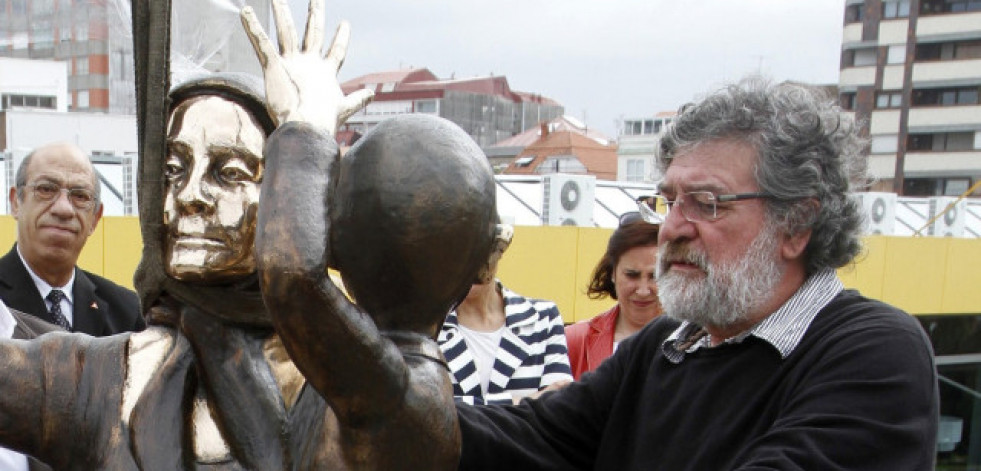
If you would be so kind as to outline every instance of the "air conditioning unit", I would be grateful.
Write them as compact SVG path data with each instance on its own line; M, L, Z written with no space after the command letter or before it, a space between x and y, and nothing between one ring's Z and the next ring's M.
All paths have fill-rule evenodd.
M592 216L595 199L595 177L590 175L554 174L543 176L542 221L544 225L593 226Z
M897 194L888 192L864 192L856 194L862 208L864 217L864 233L878 235L893 235L896 221L896 214Z
M932 221L929 230L929 234L938 237L962 237L965 231L966 211L966 201L951 197L934 197L929 199L930 217Z

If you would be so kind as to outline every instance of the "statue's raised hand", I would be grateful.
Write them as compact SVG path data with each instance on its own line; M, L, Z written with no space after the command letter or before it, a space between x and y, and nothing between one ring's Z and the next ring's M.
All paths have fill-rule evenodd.
M244 26L256 52L264 72L267 107L278 125L293 121L304 121L323 129L333 135L337 129L347 118L367 104L373 97L373 91L364 89L345 96L337 79L337 74L344 61L351 28L345 20L340 23L326 55L322 53L324 37L324 0L311 0L302 48L299 44L296 31L286 0L273 0L272 8L277 30L279 46L278 51L259 22L252 8L247 6L242 9L241 15Z

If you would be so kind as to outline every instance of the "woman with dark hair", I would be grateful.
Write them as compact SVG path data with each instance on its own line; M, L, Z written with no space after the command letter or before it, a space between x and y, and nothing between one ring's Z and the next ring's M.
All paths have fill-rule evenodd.
M628 212L621 217L619 226L610 237L606 251L595 268L586 293L592 300L608 297L618 301L611 309L593 318L569 326L566 330L570 362L574 378L578 381L582 374L594 369L614 352L621 341L632 335L661 313L655 282L655 273L657 250L658 225L646 223L637 212Z

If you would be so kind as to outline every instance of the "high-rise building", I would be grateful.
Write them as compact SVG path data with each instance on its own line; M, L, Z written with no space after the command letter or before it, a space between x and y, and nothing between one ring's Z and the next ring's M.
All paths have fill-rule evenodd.
M873 189L911 196L961 195L981 180L981 35L981 0L846 0L845 5L839 96L842 107L855 113L870 141L869 167L877 181ZM975 187L972 195L981 195L981 189Z
M40 59L66 62L68 70L68 110L122 114L135 114L136 107L130 0L0 0L0 56L27 59ZM240 22L237 9L230 4L252 5L263 25L269 25L269 0L248 0L237 2L226 2L214 0L174 0L172 7L172 47L175 57L171 64L171 71L190 75L199 71L229 71L261 74L257 60Z
M0 0L0 56L28 59L56 60L66 62L68 67L68 109L72 111L89 111L135 114L135 97L132 43L130 28L129 2L125 0Z

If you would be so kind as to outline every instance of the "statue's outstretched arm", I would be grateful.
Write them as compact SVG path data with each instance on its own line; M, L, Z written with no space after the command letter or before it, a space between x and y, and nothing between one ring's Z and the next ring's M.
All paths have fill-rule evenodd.
M266 145L266 166L259 212L256 244L257 262L264 299L273 319L274 324L295 364L327 401L342 420L374 415L381 417L400 404L406 388L408 371L399 349L379 332L371 317L352 304L328 276L326 258L328 247L329 221L327 209L330 204L328 177L338 163L331 154L336 154L336 145L329 136L304 123L291 123L277 129Z
M345 97L335 77L345 57L350 28L342 22L326 55L322 55L323 0L312 0L305 38L301 49L285 0L275 0L272 5L279 38L279 51L269 40L250 9L243 9L243 22L263 66L268 105L280 128L268 139L256 242L257 260L264 299L292 360L312 385L322 394L341 419L357 420L363 414L385 414L389 403L394 409L405 392L408 372L399 350L379 333L372 319L352 304L330 279L326 271L330 174L336 171L339 155L333 137L337 125L365 104L373 94L365 89Z

